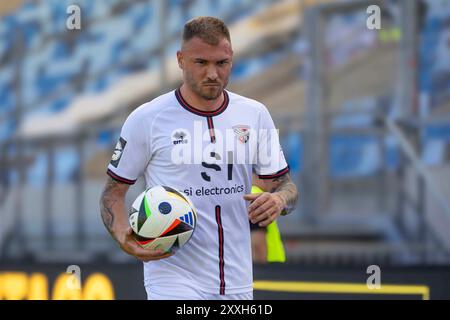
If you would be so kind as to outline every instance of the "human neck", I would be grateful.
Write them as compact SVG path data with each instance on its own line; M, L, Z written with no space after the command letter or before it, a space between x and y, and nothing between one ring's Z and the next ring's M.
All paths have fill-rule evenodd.
M223 92L216 100L208 100L201 97L196 94L191 90L184 84L183 84L180 89L182 97L187 103L193 107L202 111L213 111L219 108L224 101L224 97Z

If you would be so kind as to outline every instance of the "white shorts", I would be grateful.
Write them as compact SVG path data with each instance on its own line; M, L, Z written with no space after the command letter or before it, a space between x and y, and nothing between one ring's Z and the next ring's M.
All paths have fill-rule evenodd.
M248 292L244 293L234 294L226 294L224 295L208 293L197 289L192 287L185 286L180 284L171 284L163 286L146 286L147 298L149 300L253 300L253 291Z

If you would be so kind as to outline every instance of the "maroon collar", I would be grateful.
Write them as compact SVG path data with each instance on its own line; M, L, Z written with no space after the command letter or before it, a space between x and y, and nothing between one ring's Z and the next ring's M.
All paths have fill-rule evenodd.
M200 116L209 117L216 116L224 112L227 107L229 103L229 98L228 93L224 90L223 89L224 96L224 100L220 107L219 106L216 110L210 111L206 111L200 110L190 105L182 96L180 88L179 88L175 91L175 95L178 101L182 107L188 111Z

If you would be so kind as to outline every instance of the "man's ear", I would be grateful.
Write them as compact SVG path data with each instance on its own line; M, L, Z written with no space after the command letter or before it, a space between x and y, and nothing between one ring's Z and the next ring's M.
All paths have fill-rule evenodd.
M181 51L177 51L177 58L178 64L180 68L180 69L184 69L184 60L183 53Z

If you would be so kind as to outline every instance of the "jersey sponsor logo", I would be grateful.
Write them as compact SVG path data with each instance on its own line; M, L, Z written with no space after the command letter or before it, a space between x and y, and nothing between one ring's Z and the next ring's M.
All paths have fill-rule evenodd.
M233 130L236 135L238 138L242 143L246 143L249 139L250 133L250 127L246 125L235 125L237 126L233 126Z
M121 137L120 137L118 142L117 143L111 159L111 165L117 168L117 167L119 163L124 149L127 142L126 140Z
M210 163L202 162L202 166L208 169L212 169L216 171L221 171L221 167L219 165L212 163ZM201 176L203 179L204 180L209 182L211 181L211 177L205 172L201 172ZM219 154L214 152L211 152L211 157L216 159L217 160L221 160L221 158Z
M210 188L202 186L201 188L194 189L191 187L183 191L185 194L191 197L195 196L199 197L208 196L213 196L230 195L244 193L245 191L245 186L242 184L234 184L234 186L228 187L210 187Z
M174 145L183 144L187 144L188 142L188 138L187 140L188 133L183 130L177 130L173 132L172 137L172 142Z

